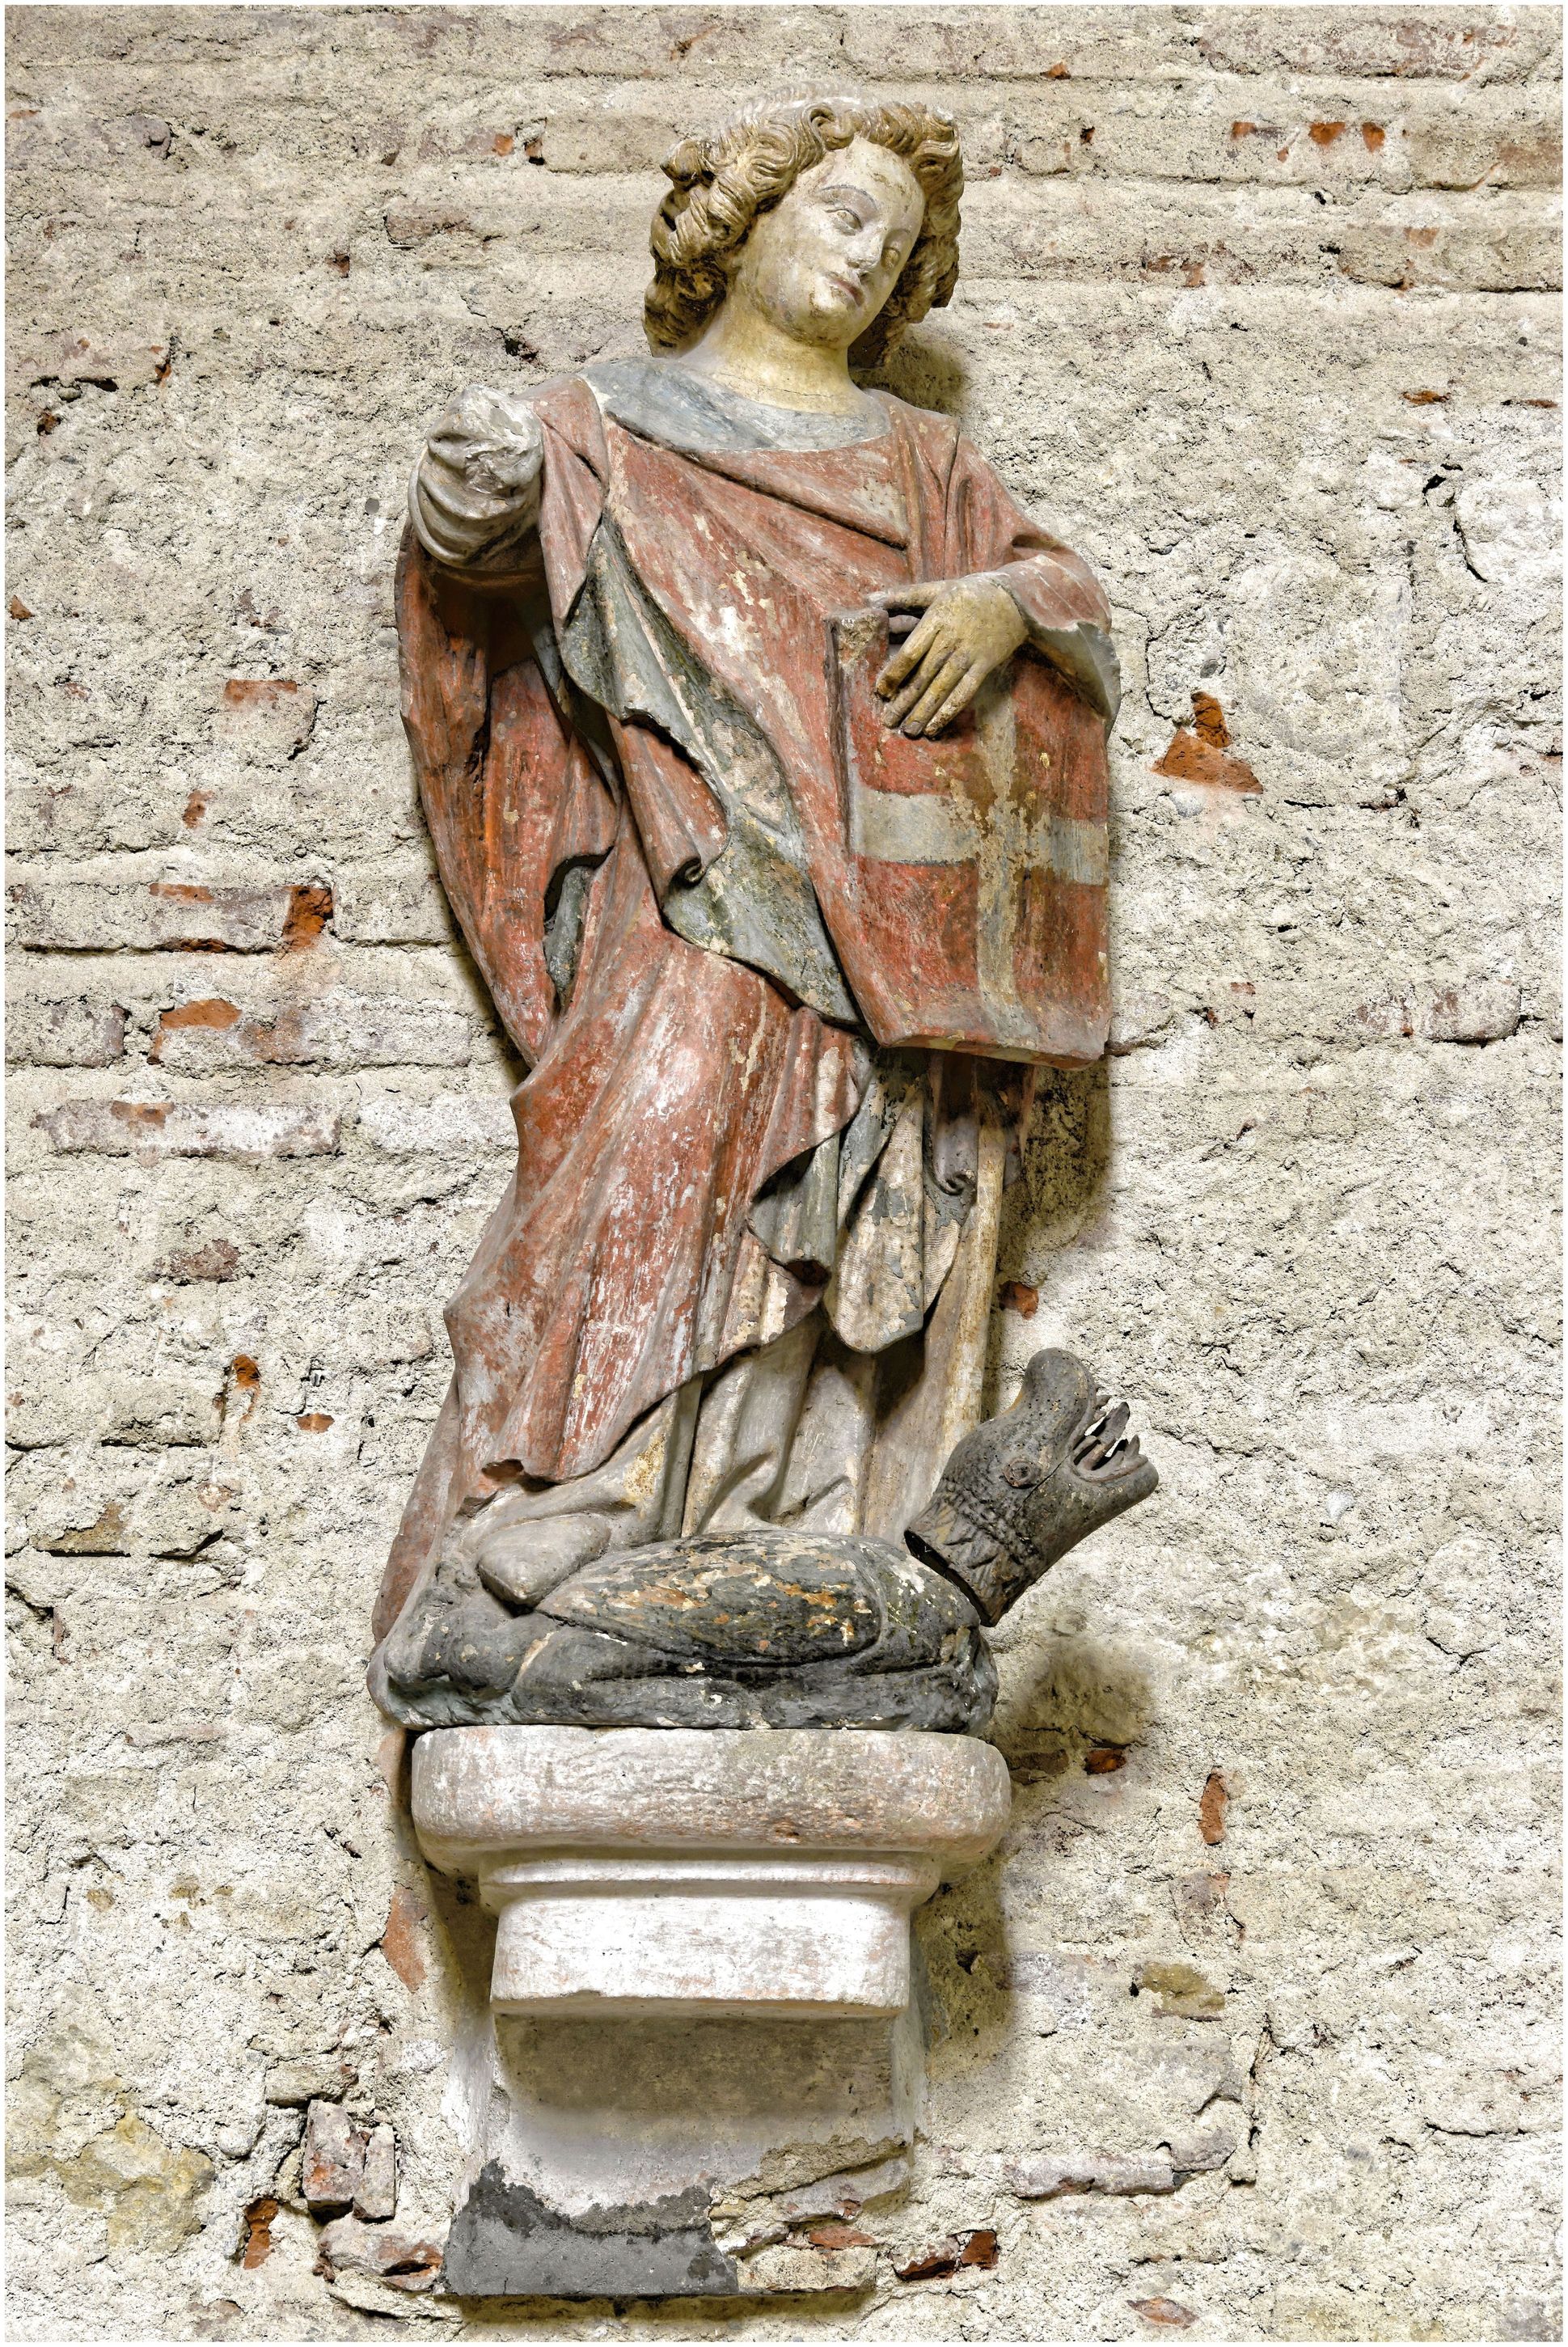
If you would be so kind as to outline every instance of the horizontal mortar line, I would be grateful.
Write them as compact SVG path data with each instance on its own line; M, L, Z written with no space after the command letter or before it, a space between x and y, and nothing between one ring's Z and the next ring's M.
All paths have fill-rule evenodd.
M900 83L900 94L948 105L963 132L1009 112L1047 106L1058 114L1101 111L1109 124L1144 106L1155 124L1184 108L1201 123L1221 123L1238 103L1261 115L1298 110L1323 120L1362 108L1405 115L1420 130L1464 121L1466 108L1483 103L1481 128L1537 128L1554 115L1561 81L1480 85L1348 74L1341 77L1214 76L1138 80L1118 76L966 80L959 87L928 76ZM466 102L468 85L454 80L453 94L478 140L505 122L525 132L669 121L672 144L691 109L690 96L671 83L667 104L648 97L648 84L624 84L615 96L638 99L630 105L528 88L529 107L510 97L483 113ZM193 143L175 118L170 126L187 163L178 178L186 184L221 180L225 167L266 150L321 160L321 149L299 136L300 105L280 96L272 106L255 105L231 124L244 143L224 158ZM107 128L135 102L121 97L109 112L97 105L73 108L43 132L11 143L23 150L13 170L42 169L84 127ZM486 166L500 178L554 168L518 154L487 156L484 148L455 141L444 153ZM428 84L421 86L416 118L405 126L399 156L428 128L451 116ZM395 170L341 136L328 153L364 174ZM116 177L146 180L169 169L168 163L121 153ZM282 126L286 139L268 140L265 133ZM368 138L374 126L367 115L358 124ZM743 77L734 87L737 101L748 92ZM169 92L158 91L169 120Z
M856 80L935 89L961 74L967 89L1112 84L1157 88L1174 83L1255 82L1287 77L1312 83L1348 78L1440 92L1509 91L1551 87L1559 77L1549 57L1508 78L1487 71L1493 59L1482 57L1470 72L1420 71L1403 59L1380 71L1369 64L1340 68L1330 63L1214 64L1194 46L1173 44L1168 62L1130 59L1101 64L1091 56L1058 76L1046 69L914 68L865 63L854 67ZM251 67L245 96L269 97L268 80L275 75L281 99L299 68L287 53L191 59L116 61L112 70L100 52L87 51L31 66L12 57L12 96L46 109L62 69L80 75L71 96L118 101L135 111L137 96L186 95L222 65L243 63ZM528 87L638 91L668 88L682 91L688 106L754 87L756 60L719 63L696 80L687 61L666 60L666 68L633 73L623 64L530 60L526 76ZM438 61L366 46L335 55L336 70L319 77L323 97L333 98L333 81L355 82L367 64L374 68L378 91L394 97L404 84L427 101L429 90L470 95L477 57ZM850 20L824 46L838 67L851 62L845 52ZM1056 52L1065 60L1074 38L1066 26ZM17 78L32 69L46 77L35 89ZM515 40L496 41L492 53L515 48ZM1050 56L1052 48L1041 38L1040 54Z
M1478 208L1502 199L1522 207L1533 201L1546 213L1562 192L1562 181L1490 182L1484 175L1465 182L1414 179L1394 186L1375 179L1341 182L1232 174L1204 169L1036 172L1008 165L992 176L968 180L962 201L972 206L979 190L1021 190L1069 187L1122 192L1187 190L1301 199L1299 215L1307 218L1306 204L1320 191L1335 210L1378 201L1411 205L1435 199ZM434 200L417 192L379 200L361 220L345 222L340 208L323 209L321 225L339 240L384 231L383 210ZM579 204L589 205L594 187L621 188L635 175L554 171L549 184L572 190ZM13 210L15 227L43 230L58 214L45 209ZM151 227L167 219L196 225L203 208L194 203L189 212L146 211L141 224ZM100 214L77 224L74 233L99 228L105 240L124 235L124 229ZM637 175L651 216L656 187L646 175ZM284 200L282 189L257 190L257 201ZM506 231L485 227L483 220L475 228L493 240ZM238 233L244 228L244 213L237 211L230 222ZM469 230L442 232L468 235Z
M1256 272L1245 279L1221 280L1193 287L1127 274L1063 276L1044 272L1024 278L968 279L968 288L991 283L1040 301L1040 288L1050 287L1050 299L1110 297L1169 302L1194 297L1272 298L1286 294L1294 302L1358 299L1435 306L1440 302L1553 301L1561 291L1561 282L1498 286L1460 283L1399 285L1324 271L1310 277ZM297 353L265 362L248 381L252 388L282 375L300 384L343 380L343 365L338 360ZM498 337L507 327L454 313L443 317L427 311L421 319L422 330L449 331L454 338L483 334ZM552 322L582 311L564 292L539 298L537 314ZM396 318L384 324L363 315L347 322L356 331L405 338L411 330L408 321ZM627 337L640 332L640 322L629 315L620 323ZM940 330L946 313L937 309L922 325ZM337 330L335 322L303 328L312 336ZM1043 317L1018 321L1020 327L1050 323ZM202 379L218 382L218 373L209 364ZM375 369L366 365L362 379L374 380ZM139 385L111 395L132 396ZM19 331L13 316L10 329L14 340ZM196 373L188 364L187 382Z
M442 311L428 298L420 311L421 322L434 327L496 333L503 329L460 305L456 284L532 301L548 316L582 315L583 299L567 288L528 283L455 263L419 271L421 283L452 298L454 307ZM342 333L344 328L391 335L407 333L410 285L398 270L379 256L375 266L359 272L360 301L374 306L291 322L292 326L313 338ZM1257 277L1192 290L1162 278L1114 282L1120 292L1136 292L1164 302L1186 297L1193 290L1246 297L1267 292L1269 282ZM978 288L1028 288L1040 281L1032 276L976 266L963 271L954 304L929 313L936 323L972 303ZM1435 301L1470 293L1486 295L1494 289L1433 284L1395 289L1367 280L1340 277L1334 282L1351 293L1397 291ZM51 307L34 322L20 311L16 290L7 319L14 353L22 335L58 333L58 294L50 296ZM351 357L334 363L337 375L369 387L377 381L379 362L355 368ZM193 367L212 367L206 345L183 346L175 364L189 382ZM148 287L148 303L185 300L184 289L173 279ZM595 304L600 313L640 331L641 322L629 309L621 316L614 297L607 294ZM571 260L565 251L542 257L535 274L548 279ZM273 289L281 299L296 299L306 289L299 273ZM196 315L220 319L230 313L225 301L193 306ZM130 336L145 331L138 322L106 326L105 335ZM1083 277L1065 289L1092 292L1094 282ZM118 395L158 389L149 384L127 386ZM1292 292L1310 295L1313 285L1297 281ZM310 360L292 362L312 374L322 371ZM256 329L258 342L272 339L265 329ZM1522 289L1543 294L1548 289ZM484 275L483 289L474 282ZM390 318L377 313L390 308ZM30 444L21 454L33 455Z
M1183 184L1219 186L1305 199L1318 191L1337 200L1413 201L1430 196L1546 200L1561 182L1486 185L1482 179L1457 184L1416 180L1406 186L1389 186L1374 174L1352 182L1329 176L1309 180L1271 177L1266 170L1229 176L1203 170L1103 169L1031 171L1013 161L968 179L963 199L971 201L1002 187L1067 185L1110 189ZM571 190L585 204L596 189L613 190L627 203L639 192L655 196L666 184L657 165L575 170L548 164L527 180L506 180L461 158L415 167L385 190L362 189L346 200L369 221L389 209L428 202L454 204L487 199L497 210L519 211L547 188ZM343 223L344 195L302 196L292 176L275 165L272 170L247 174L241 166L207 183L188 184L159 194L140 187L118 188L111 174L97 175L93 200L68 216L67 227L101 226L104 234L125 232L125 202L139 195L141 214L149 226L208 210L201 199L217 190L231 192L233 210L218 214L217 227L254 227L247 198L292 201L297 220ZM60 224L62 209L40 190L37 208L28 206L30 172L13 173L18 193L10 216L18 226ZM540 218L572 208L561 202L538 206Z
M1401 142L1450 135L1472 139L1512 136L1538 138L1554 127L1563 85L1553 82L1512 103L1435 94L1412 101L1409 85L1337 82L1317 91L1229 84L1192 92L1177 85L1160 85L1158 99L1128 100L1128 86L1107 81L1096 96L1080 86L1077 99L1043 97L1018 83L990 99L967 98L956 127L972 149L1009 132L1067 136L1085 123L1105 135L1159 134L1185 124L1195 137L1229 136L1233 120L1249 121L1251 139L1283 132L1300 141L1317 121L1340 121L1347 151L1364 120L1385 131L1394 152ZM258 164L333 171L342 193L401 186L409 172L461 169L497 184L538 185L564 168L559 157L522 159L521 140L630 129L677 141L689 108L673 98L668 108L542 104L531 110L507 108L518 146L503 158L481 142L496 120L474 124L475 140L420 151L420 123L411 125L393 163L369 158L345 137L326 149L299 135L298 108L258 121L245 145L220 159L180 142L185 168L150 162L108 147L97 158L111 185L143 188L157 204L176 204L190 191L222 187ZM13 153L5 177L18 180L81 164L81 134L94 127L77 118L51 142ZM317 190L334 183L313 179L293 188L297 203L325 200ZM609 168L661 177L662 156ZM933 95L951 107L951 94L938 89Z

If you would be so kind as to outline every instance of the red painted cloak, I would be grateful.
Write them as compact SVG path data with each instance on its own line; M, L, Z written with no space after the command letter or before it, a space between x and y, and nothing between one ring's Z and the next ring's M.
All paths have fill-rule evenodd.
M854 999L855 907L830 846L834 712L825 646L831 620L902 581L1002 571L1039 641L1108 625L1108 609L1087 565L1030 522L951 422L883 395L889 428L880 438L816 452L692 450L628 426L577 377L538 395L546 446L537 569L501 586L468 587L405 540L397 587L405 726L446 892L508 1033L532 1069L513 1097L518 1165L446 1316L456 1374L390 1558L374 1624L382 1635L456 1509L518 1475L560 1482L598 1467L635 1420L690 1378L802 1318L822 1295L821 1278L768 1257L747 1219L768 1180L849 1124L866 1091L873 1053Z

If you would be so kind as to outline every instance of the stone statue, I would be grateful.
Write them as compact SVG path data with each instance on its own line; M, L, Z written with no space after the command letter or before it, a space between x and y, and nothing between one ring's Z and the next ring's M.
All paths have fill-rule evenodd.
M1039 1065L1085 1065L1105 1042L1106 734L1118 698L1106 601L1085 563L1026 517L952 422L853 380L956 284L961 163L951 119L924 104L815 94L760 102L670 156L645 313L651 356L606 360L524 395L474 386L456 398L417 461L397 588L406 725L448 897L528 1074L515 1096L518 1169L447 1315L456 1372L398 1532L376 1612L375 1699L406 1724L984 1727L995 1684L980 1630L1085 1532L1146 1495L1156 1478L1090 1376L1065 1354L1038 1355L1015 1409L976 1429L1001 1191Z

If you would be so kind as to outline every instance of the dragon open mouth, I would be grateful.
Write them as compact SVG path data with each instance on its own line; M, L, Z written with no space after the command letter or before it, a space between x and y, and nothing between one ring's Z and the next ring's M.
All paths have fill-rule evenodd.
M1093 1399L1071 1440L1069 1452L1071 1468L1080 1477L1102 1484L1136 1471L1142 1461L1140 1438L1125 1436L1131 1412L1126 1401L1111 1407L1111 1396L1104 1390L1096 1387Z

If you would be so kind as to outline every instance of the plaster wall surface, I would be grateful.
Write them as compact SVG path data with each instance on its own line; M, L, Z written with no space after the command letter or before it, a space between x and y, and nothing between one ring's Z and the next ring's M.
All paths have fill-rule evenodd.
M1545 2339L1553 2336L1556 12L1546 7L32 8L9 21L12 2297L13 2335L40 2339L461 2337ZM1074 1553L1001 1632L1001 1743L1015 1773L1014 1822L1001 1853L927 1910L920 1927L930 2088L908 2185L863 2216L826 2295L687 2307L455 2304L425 2285L450 2209L464 1951L486 1928L418 1863L387 1738L360 1686L366 1614L390 1535L447 1377L440 1313L508 1174L507 1090L518 1074L431 873L398 717L389 595L406 473L422 430L466 380L528 384L601 352L635 348L658 159L677 134L784 73L929 91L966 130L971 187L953 306L912 335L887 378L908 396L957 410L1025 500L1083 549L1109 584L1129 692L1114 741L1115 1056L1044 1088L1023 1182L1011 1194L995 1344L999 1390L1042 1343L1078 1349L1134 1401L1163 1485L1155 1501ZM324 2272L299 2145L309 2105L398 2164L396 2211L335 2233Z

